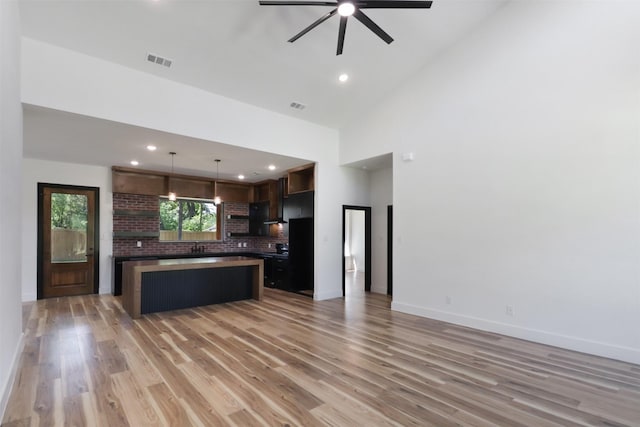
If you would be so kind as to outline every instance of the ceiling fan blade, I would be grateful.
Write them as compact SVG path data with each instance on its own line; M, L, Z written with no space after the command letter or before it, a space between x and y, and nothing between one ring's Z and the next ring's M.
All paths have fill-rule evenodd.
M356 7L361 9L366 8L430 8L432 4L432 1L406 0L364 0L360 1L356 1L354 4Z
M361 22L382 39L388 44L393 43L393 38L383 30L361 11L357 8L353 14L353 16Z
M341 16L339 30L337 49L337 51L336 55L341 55L343 51L347 21L347 17L345 16Z
M317 1L276 1L260 0L259 3L260 5L275 6L337 6L337 2Z
M326 14L316 21L309 26L307 27L290 39L289 38L288 42L294 42L320 24L328 19L337 13L337 8Z

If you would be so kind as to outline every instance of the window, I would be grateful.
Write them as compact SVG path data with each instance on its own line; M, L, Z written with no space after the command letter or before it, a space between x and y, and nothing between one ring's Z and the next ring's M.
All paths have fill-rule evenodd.
M211 201L192 199L178 199L175 201L171 201L165 198L160 198L160 241L210 241L221 240L222 233L221 226L222 223L221 206L217 206Z

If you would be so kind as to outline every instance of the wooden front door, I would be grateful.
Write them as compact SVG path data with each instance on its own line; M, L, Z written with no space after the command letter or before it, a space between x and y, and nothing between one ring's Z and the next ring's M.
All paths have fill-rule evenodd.
M97 289L97 266L96 262L98 249L96 204L98 196L98 188L77 187L39 184L39 202L40 206L39 225L39 259L38 298L44 298L96 293Z

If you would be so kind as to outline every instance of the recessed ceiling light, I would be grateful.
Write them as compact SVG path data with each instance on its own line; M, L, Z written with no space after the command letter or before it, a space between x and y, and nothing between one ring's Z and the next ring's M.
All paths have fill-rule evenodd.
M150 151L154 151L158 148L154 145L147 145L146 149Z
M276 167L275 165L270 165L269 164L268 169L273 171L274 169L275 171Z
M346 16L344 17L351 16L355 11L355 7L352 3L348 2L343 2L345 3L340 4L337 9L339 14L342 16Z
M245 176L241 174L239 176L238 174L238 179L242 180L245 179Z
M133 160L129 163L134 166L138 166L139 164L140 163L136 160Z
M338 80L343 83L347 81L349 79L349 75L345 73L339 75Z

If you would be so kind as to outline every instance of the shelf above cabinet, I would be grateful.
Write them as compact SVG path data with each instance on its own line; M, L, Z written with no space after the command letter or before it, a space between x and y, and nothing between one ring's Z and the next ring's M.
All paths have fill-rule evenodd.
M314 191L314 164L310 164L308 165L302 166L288 171L288 194L310 191Z

